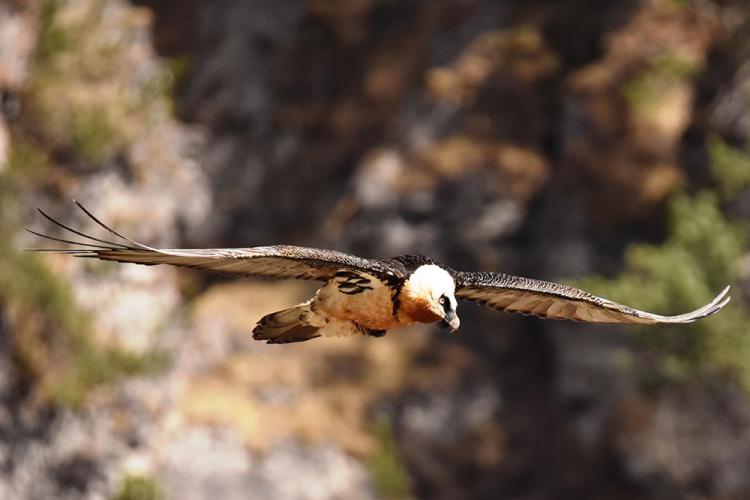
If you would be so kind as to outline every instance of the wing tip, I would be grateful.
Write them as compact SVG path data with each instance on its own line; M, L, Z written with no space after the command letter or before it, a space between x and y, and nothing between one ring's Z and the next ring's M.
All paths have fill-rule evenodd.
M663 323L691 323L704 318L714 315L727 305L731 301L731 296L728 294L731 287L728 285L707 304L693 311L681 315L671 316L665 316L659 317L658 322Z
M64 224L51 216L39 207L35 208L37 212L50 222L64 230L82 237L90 241L85 243L76 241L67 240L43 234L36 231L28 227L23 227L26 231L37 236L51 240L73 245L95 248L99 250L156 250L151 247L142 244L128 238L115 231L100 220L95 216L76 199L72 199L73 203L89 218L99 226L115 236L129 243L130 245L102 239L84 233ZM102 243L105 245L92 244L90 240L98 243ZM26 250L34 250L32 249L23 249Z

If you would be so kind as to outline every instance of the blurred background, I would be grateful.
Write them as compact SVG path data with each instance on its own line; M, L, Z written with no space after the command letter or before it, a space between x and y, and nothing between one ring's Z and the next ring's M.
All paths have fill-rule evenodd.
M526 0L0 0L0 480L2 499L554 499L749 498L750 490L750 338L748 221L750 217L750 7L745 0L530 1ZM238 280L170 268L121 265L23 253L19 248L51 245L23 232L23 225L59 235L34 209L39 206L68 224L105 236L74 209L73 197L121 232L154 246L213 247L284 243L333 248L375 258L420 251L459 269L501 271L573 284L627 304L665 314L690 311L731 283L733 302L716 317L686 326L640 329L548 321L507 315L461 303L462 328L454 335L428 327L393 331L383 338L346 338L272 347L250 339L250 331L261 316L304 300L315 288L308 283Z

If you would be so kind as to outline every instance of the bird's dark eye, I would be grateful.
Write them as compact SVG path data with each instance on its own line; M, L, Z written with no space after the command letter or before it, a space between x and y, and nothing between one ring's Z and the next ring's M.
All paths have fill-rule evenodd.
M439 304L444 305L445 305L446 301L446 297L444 295L439 298Z

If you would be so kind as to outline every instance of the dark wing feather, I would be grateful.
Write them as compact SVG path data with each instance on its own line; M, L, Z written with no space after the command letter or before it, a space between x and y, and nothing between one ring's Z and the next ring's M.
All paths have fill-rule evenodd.
M79 247L67 249L29 249L33 251L70 254L80 257L146 265L169 264L231 274L277 278L291 278L326 281L343 269L362 271L378 276L389 277L399 272L385 261L364 259L337 251L285 245L224 249L158 249L141 244L119 234L101 222L82 206L76 202L81 209L94 221L113 235L122 240L122 244L93 237L62 224L40 210L43 216L61 228L89 241L80 242L49 236L27 229L30 233L52 240L67 243Z
M716 313L730 301L727 287L708 304L692 312L675 316L663 316L635 309L591 294L576 288L560 284L498 273L485 273L461 272L456 274L456 297L480 303L501 311L516 312L547 318L560 319L570 319L587 322L600 323L648 324L669 323L688 323Z

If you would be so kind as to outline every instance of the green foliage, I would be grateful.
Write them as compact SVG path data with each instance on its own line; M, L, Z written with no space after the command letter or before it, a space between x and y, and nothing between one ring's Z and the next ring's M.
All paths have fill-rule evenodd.
M14 134L11 151L2 173L0 173L0 195L4 196L6 200L12 200L18 189L34 184L43 179L49 174L49 162L46 152L39 148L35 147L17 134ZM8 225L13 218L11 214L17 210L9 210L0 215L0 225L4 224Z
M45 0L41 6L39 18L39 29L35 53L35 57L37 64L45 64L52 60L58 54L71 48L71 40L67 33L57 25L55 21L59 8L59 0Z
M110 122L110 118L103 107L92 106L86 109L79 110L76 114L72 116L70 132L70 141L73 147L80 157L92 163L99 163L106 160L115 154L119 144L117 131L115 125Z
M93 342L91 319L78 307L69 287L50 270L40 255L20 251L13 239L3 238L0 242L0 306L7 312L15 338L15 361L25 373L39 382L43 394L64 405L80 405L94 387L113 382L124 376L152 372L165 366L167 360L162 352L142 356L111 347L102 347ZM13 149L8 166L0 175L0 231L4 234L15 234L19 228L19 194L23 187L50 173L46 156L19 136L14 136Z
M374 424L372 429L377 445L375 452L369 457L368 466L375 489L380 498L389 499L406 499L411 498L409 479L405 465L400 455L395 439L391 423L384 417L380 417Z
M165 355L159 352L147 355L138 355L115 348L97 346L92 340L90 319L78 307L68 286L50 271L39 256L20 252L4 241L0 245L0 304L14 310L14 327L18 351L18 360L26 371L42 380L47 395L60 404L71 406L81 405L92 388L105 384L112 383L124 376L138 374L151 373L164 367L167 361ZM48 338L47 331L51 331L57 338Z
M44 0L39 15L40 30L28 88L25 96L26 120L30 121L40 140L79 163L97 166L111 158L149 127L156 109L168 110L171 105L170 94L173 90L173 75L166 66L135 71L132 61L139 46L131 41L142 36L143 24L137 13L105 13L106 3L98 0L82 0L76 8L61 0Z
M750 156L744 151L731 147L718 136L711 136L708 142L708 150L715 179L717 183L720 194L725 198L731 198L735 196L750 185Z
M12 303L25 312L44 306L44 315L63 330L70 332L85 330L88 326L86 318L77 308L68 288L50 272L37 255L23 255L4 242L0 244L0 258L4 264L0 268L0 295L5 303Z
M154 478L140 475L127 475L122 481L119 489L112 498L114 500L163 500L165 497L160 487Z
M168 363L168 358L164 352L157 352L146 355L140 355L114 348L103 348L94 344L88 335L78 335L70 341L72 350L68 365L51 389L52 396L57 403L67 406L81 406L92 389L98 386L114 383L124 377L154 373L162 370Z
M27 103L32 115L37 121L36 126L54 147L72 150L80 160L89 163L99 163L111 157L122 144L108 110L109 104L102 96L91 100L85 96L95 94L95 88L100 87L108 72L108 60L112 59L100 44L93 46L87 38L92 29L88 24L97 22L98 9L92 8L88 15L67 24L62 22L60 13L63 3L59 0L44 0L39 17L40 28L35 54L32 77L27 96ZM89 92L82 92L88 87ZM100 91L100 96L107 95Z
M623 97L634 108L646 111L660 102L666 93L670 91L674 85L693 76L697 72L698 68L696 64L683 58L667 53L662 53L651 58L648 62L647 69L637 74L625 83L622 88Z
M738 260L746 253L748 235L746 226L727 218L722 212L717 194L711 190L694 195L676 194L670 202L667 239L660 245L634 245L626 252L624 272L616 280L597 277L584 280L578 284L597 294L643 309L668 313L679 313L694 309L710 301L723 287L736 281ZM656 373L646 374L651 379L680 380L703 374L730 373L750 391L750 337L746 328L750 321L750 313L736 298L718 315L690 324L655 328L641 327L639 337L657 361ZM739 181L729 181L732 175L745 178L739 167L749 161L747 156L720 146L714 140L713 149L721 148L715 165L719 190L726 191L725 182L738 187Z
M28 85L23 96L25 113L14 126L10 158L0 175L0 231L7 236L19 232L23 192L49 181L52 170L51 159L62 156L80 164L100 164L114 155L149 126L150 119L164 102L164 93L169 90L169 71L153 68L147 73L135 73L131 64L133 41L143 30L142 16L124 11L113 11L104 17L105 1L83 0L75 5L61 0L42 0L39 11L39 35ZM80 405L94 388L129 375L147 373L161 368L167 363L164 353L137 355L112 346L102 346L95 341L90 317L78 307L69 287L50 270L41 256L19 251L13 238L0 239L0 307L14 337L14 363L39 387L41 395L65 405Z
M177 57L173 57L165 61L168 72L166 77L162 80L160 88L157 88L157 92L164 96L168 99L170 112L173 117L178 116L179 107L177 101L177 97L185 85L193 69L193 59L188 55L182 55Z
M691 0L671 0L668 5L674 10L677 11L683 10L689 6Z

